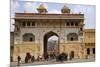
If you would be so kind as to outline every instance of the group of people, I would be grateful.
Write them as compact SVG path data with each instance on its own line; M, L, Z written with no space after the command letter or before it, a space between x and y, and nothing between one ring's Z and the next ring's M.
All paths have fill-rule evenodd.
M25 63L34 62L35 61L35 57L33 55L32 57L30 53L26 53L25 62ZM18 62L18 66L20 64L21 58L19 55L17 58Z
M36 60L34 56L30 56L32 55L30 53L26 53L25 59L25 63L27 63L37 61L42 61L42 60L46 61L54 59L56 59L56 61L67 61L68 59L68 54L64 53L58 54L60 55L55 55L54 53L50 54L45 53L43 56L38 56ZM21 58L20 56L17 57L18 63L19 64L20 64ZM73 57L72 56L71 54L69 59L72 60Z

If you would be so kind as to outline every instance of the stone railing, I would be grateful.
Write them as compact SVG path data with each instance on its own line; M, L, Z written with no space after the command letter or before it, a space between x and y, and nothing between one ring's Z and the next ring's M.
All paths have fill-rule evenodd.
M27 13L16 13L15 15L15 19L84 19L84 14L41 14Z

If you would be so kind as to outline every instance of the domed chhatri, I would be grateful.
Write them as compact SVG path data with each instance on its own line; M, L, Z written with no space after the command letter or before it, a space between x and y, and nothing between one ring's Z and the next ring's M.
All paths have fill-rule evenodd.
M70 13L70 10L65 4L61 10L62 13Z
M37 9L39 13L47 13L47 9L45 7L43 3L42 4L41 3Z

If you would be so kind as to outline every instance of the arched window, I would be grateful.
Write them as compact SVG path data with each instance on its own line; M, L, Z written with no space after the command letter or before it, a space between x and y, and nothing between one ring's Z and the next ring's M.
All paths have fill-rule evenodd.
M24 28L26 26L26 22L23 22L22 25Z
M32 22L32 26L35 26L35 22Z
M66 26L69 26L70 25L69 22L66 22Z
M87 53L89 56L90 52L90 48L87 48Z
M91 49L93 50L93 54L95 54L95 48Z
M23 41L27 41L30 42L35 41L35 36L31 33L25 33L23 36Z
M75 33L69 33L67 36L67 40L70 41L77 41L78 39L78 35Z
M77 21L75 24L75 26L78 26L79 25Z
M71 26L75 25L73 24L75 23L71 22Z
M29 22L27 22L27 26L30 27L31 23Z

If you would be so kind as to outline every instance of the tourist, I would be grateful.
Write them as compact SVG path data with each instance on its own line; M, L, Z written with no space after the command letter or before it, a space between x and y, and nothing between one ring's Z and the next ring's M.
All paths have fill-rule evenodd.
M19 55L17 58L18 62L18 67L20 65L21 57Z
M25 59L25 63L28 63L28 57L26 55Z
M35 61L35 57L33 55L31 58L31 62L34 62Z
M38 55L37 60L38 61L40 61L40 57Z
M40 61L42 61L42 56L40 54L39 59L40 57Z

